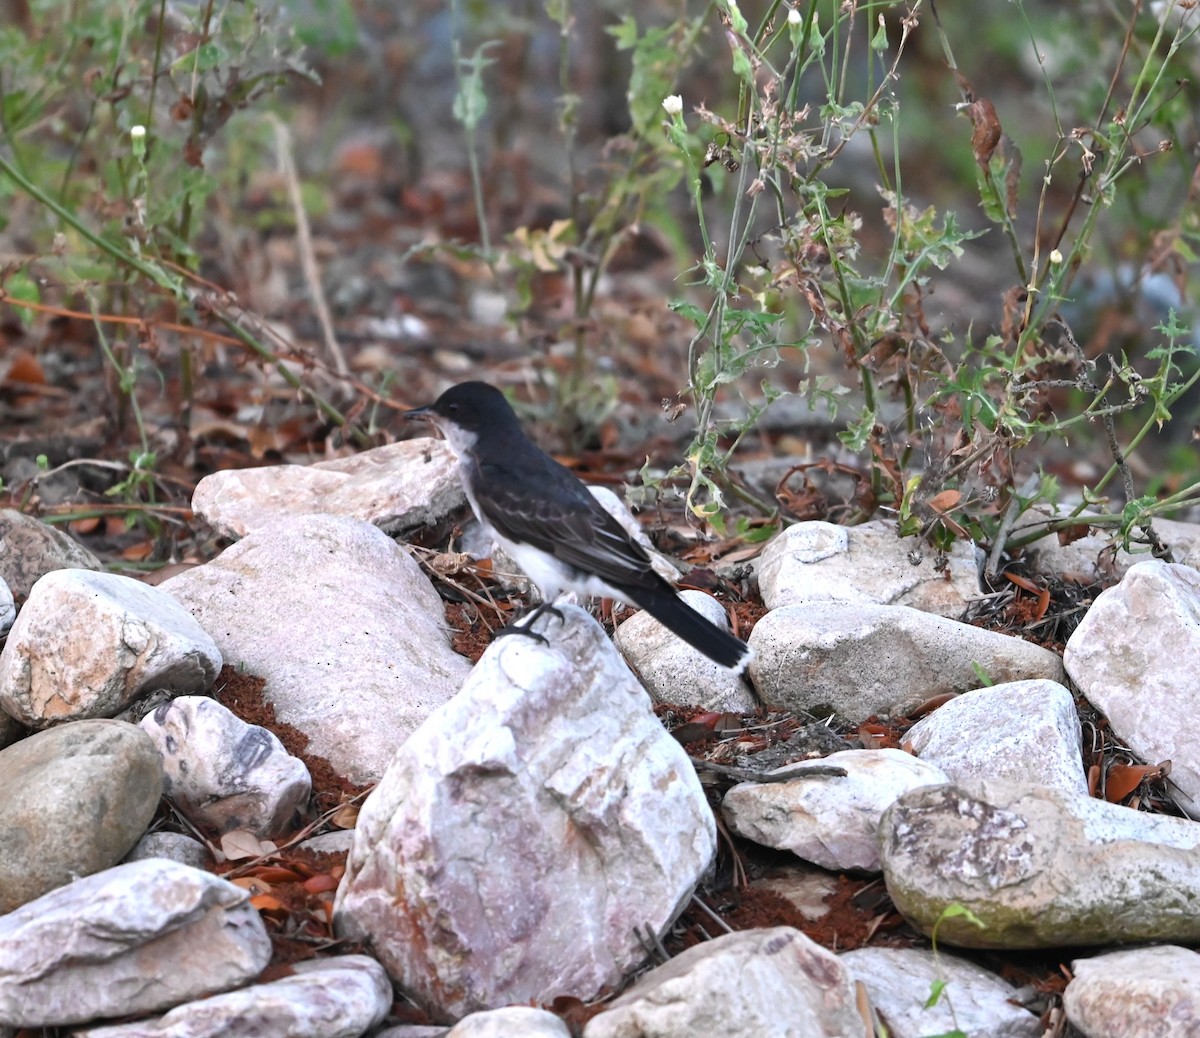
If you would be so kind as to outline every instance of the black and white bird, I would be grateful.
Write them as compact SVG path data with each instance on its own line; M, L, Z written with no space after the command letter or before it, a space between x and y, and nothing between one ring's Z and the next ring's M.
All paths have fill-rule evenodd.
M569 590L585 596L610 597L641 608L698 651L726 668L740 672L750 659L750 646L690 607L653 567L649 554L574 475L528 440L504 394L489 384L473 381L452 386L431 405L406 412L406 418L430 421L439 428L456 457L465 494L482 528L514 559L539 590L543 600L534 615L551 608L556 597Z

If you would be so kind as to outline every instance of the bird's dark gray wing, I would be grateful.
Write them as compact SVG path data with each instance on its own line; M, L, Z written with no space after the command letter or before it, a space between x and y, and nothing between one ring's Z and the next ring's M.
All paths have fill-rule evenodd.
M670 585L653 570L649 556L570 471L539 451L533 456L506 459L503 464L484 463L475 468L474 493L489 522L500 535L516 543L530 545L617 588L670 589Z

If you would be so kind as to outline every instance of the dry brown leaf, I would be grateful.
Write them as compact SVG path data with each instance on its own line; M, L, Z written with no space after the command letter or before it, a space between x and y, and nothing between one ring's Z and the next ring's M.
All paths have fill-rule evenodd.
M254 878L270 884L277 883L299 882L305 879L303 875L293 869L275 865L265 865L255 869L252 874Z
M355 828L358 818L359 812L359 805L353 804L345 804L338 809L329 819L330 823L341 829L351 829Z
M94 533L99 529L102 521L101 517L97 516L85 518L70 521L67 525L71 533L77 535L86 535Z
M285 917L290 914L286 905L277 898L269 894L262 894L250 898L250 904L261 913L276 916Z
M35 355L24 349L18 349L13 352L7 370L4 374L3 381L7 383L21 383L29 385L45 385L47 381L43 367Z
M151 556L155 550L155 543L148 539L129 546L122 550L121 554L121 558L127 561L143 561Z
M253 834L245 830L234 830L223 835L220 840L220 848L227 860L234 861L261 857L274 853L277 849L277 845L270 841L260 840Z
M327 873L315 875L304 882L303 887L309 893L314 894L336 890L338 882L332 875Z
M908 713L908 717L914 720L925 716L952 699L957 698L958 693L948 692L928 698Z
M943 514L958 506L963 495L956 489L948 489L940 492L930 499L928 503L930 508L939 514Z
M1090 528L1087 524L1076 524L1057 531L1057 538L1060 546L1066 546L1088 535Z
M1146 766L1133 766L1114 763L1109 769L1106 777L1105 788L1105 799L1113 803L1118 803L1131 793L1136 790L1151 769Z

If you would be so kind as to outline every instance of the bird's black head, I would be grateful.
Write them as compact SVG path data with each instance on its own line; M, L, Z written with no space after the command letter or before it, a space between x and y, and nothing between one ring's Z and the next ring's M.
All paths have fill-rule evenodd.
M405 418L432 421L446 432L448 426L452 425L469 434L476 434L482 429L492 432L518 425L516 416L503 393L491 385L478 381L470 381L455 385L443 392L433 404L405 412Z

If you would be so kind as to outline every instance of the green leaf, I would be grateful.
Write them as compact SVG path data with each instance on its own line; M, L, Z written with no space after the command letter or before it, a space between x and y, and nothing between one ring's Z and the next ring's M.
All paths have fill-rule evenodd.
M673 299L668 302L668 309L678 314L699 328L703 326L708 318L707 312L689 301L682 299Z
M978 662L972 661L971 668L976 678L980 683L980 687L990 687L994 685L994 681L983 667Z
M21 302L36 304L41 302L41 295L39 287L33 279L24 271L19 270L10 275L3 286L6 293L14 303ZM17 312L22 325L27 328L32 325L36 313L29 307L16 306Z
M940 913L939 922L944 919L961 918L980 929L987 929L987 925L976 915L962 904L953 901Z
M662 120L662 100L671 93L681 59L674 45L674 33L671 28L650 28L632 44L633 60L628 89L629 110L634 134L650 138Z
M938 978L932 982L930 988L930 994L923 1006L926 1009L932 1008L937 1005L947 985L946 980Z
M865 448L876 421L876 414L874 410L866 410L857 421L848 423L846 428L838 433L838 439L852 451L856 452L861 451Z
M638 38L638 28L636 20L632 15L626 15L620 22L615 25L607 27L606 32L614 38L618 50L630 50L636 45Z

